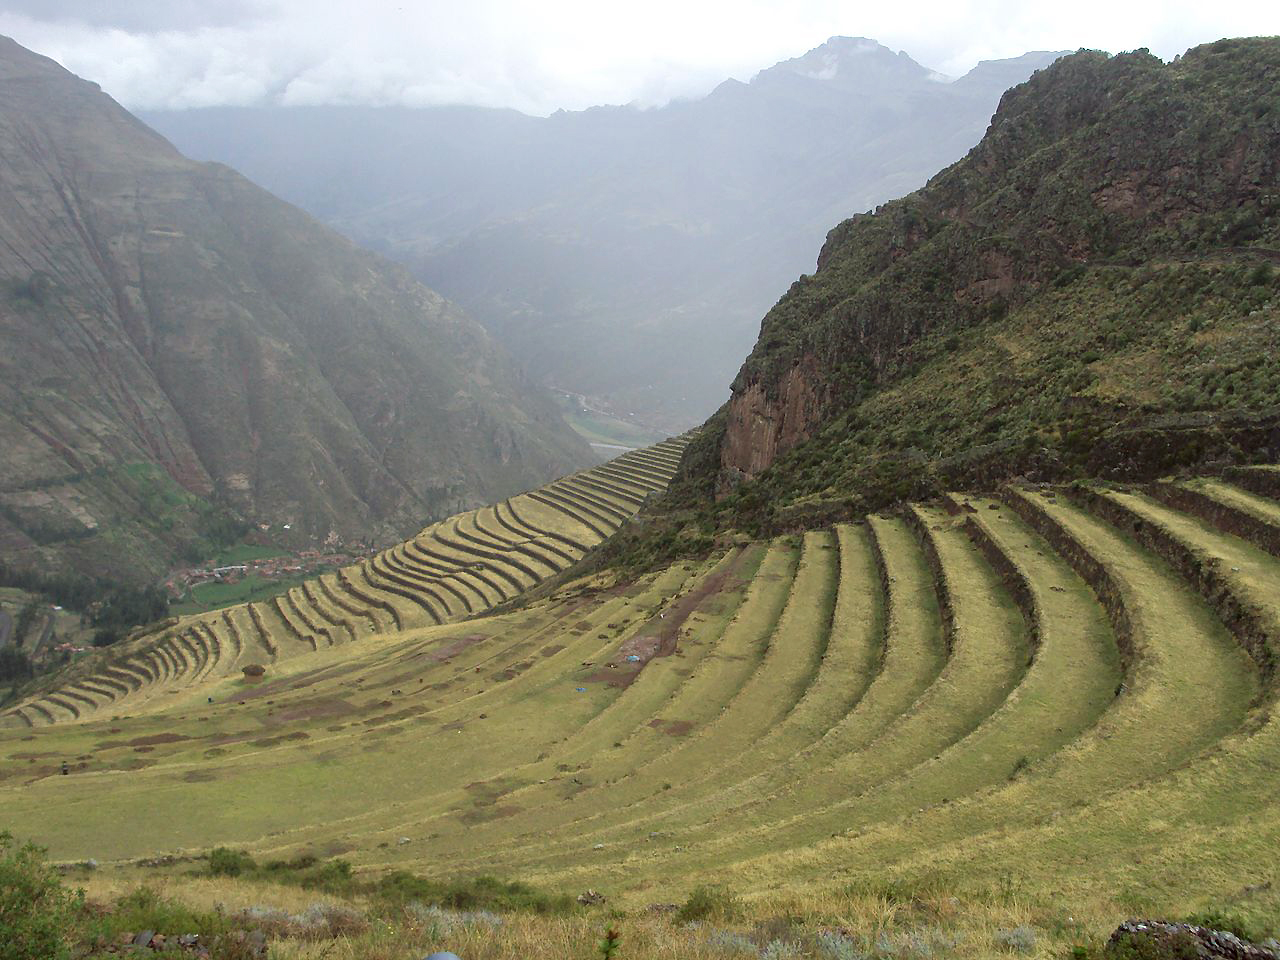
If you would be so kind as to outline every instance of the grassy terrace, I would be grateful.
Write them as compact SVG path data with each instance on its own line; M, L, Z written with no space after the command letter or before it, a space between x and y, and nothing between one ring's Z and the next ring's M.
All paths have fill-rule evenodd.
M214 677L225 677L252 665L276 667L284 660L376 634L449 623L481 614L568 568L631 517L649 494L660 491L673 473L687 436L624 454L600 468L584 471L499 504L456 516L426 528L414 538L349 568L300 582L276 596L211 613L183 617L162 635L133 640L80 667L74 683L33 699L8 713L0 723L27 727L164 708L181 690Z
M856 890L940 888L976 897L1006 876L1026 902L1067 904L1087 918L1224 901L1275 876L1280 738L1272 713L1280 623L1280 560L1200 500L1181 510L1161 490L1008 490L995 497L962 494L854 523L761 542L728 542L704 560L682 562L627 583L599 573L510 610L438 624L414 619L413 601L363 580L405 623L392 630L386 607L366 606L335 574L295 589L280 600L181 623L110 669L78 677L21 708L35 726L13 724L0 754L0 798L9 828L49 844L57 858L112 861L232 845L266 858L338 852L369 876L400 867L444 879L494 873L569 892L601 888L623 907L679 900L701 883L716 882L761 903L785 896L827 902ZM414 566L416 583L452 586L478 607L490 592L514 593L554 570L584 530L573 514L517 498L417 537L435 557ZM1192 481L1187 488L1265 521L1277 502L1223 481ZM236 664L264 662L266 678L247 682Z

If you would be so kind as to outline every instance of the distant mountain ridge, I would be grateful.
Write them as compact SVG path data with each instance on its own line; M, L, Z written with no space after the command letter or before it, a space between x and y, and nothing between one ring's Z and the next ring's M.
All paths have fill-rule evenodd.
M225 167L192 162L95 87L5 38L0 43L0 441L0 553L6 564L49 572L67 568L140 582L181 558L195 559L224 533L231 516L274 526L274 534L299 546L323 541L401 537L431 519L525 489L589 462L590 453L545 397L477 323L396 266L356 246Z
M602 399L617 411L674 431L699 420L724 400L723 388L755 338L759 318L796 274L812 270L813 255L831 223L912 190L978 142L1003 91L1059 56L1043 52L980 66L953 82L870 39L834 38L804 55L763 70L748 83L728 79L702 99L674 102L662 108L600 107L542 118L479 108L226 108L147 114L146 119L194 156L226 162L351 236L408 264L415 274L476 316L546 383Z

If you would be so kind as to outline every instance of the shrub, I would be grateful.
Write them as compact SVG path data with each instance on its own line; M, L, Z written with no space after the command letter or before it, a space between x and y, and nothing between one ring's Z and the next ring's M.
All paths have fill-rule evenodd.
M256 863L247 852L219 846L208 854L209 873L214 876L237 877L256 869Z
M712 919L729 919L739 914L739 903L733 895L721 889L708 886L699 886L692 891L685 903L676 914L676 921L683 923Z
M0 960L62 960L70 955L67 938L83 899L82 894L64 890L56 873L45 861L43 849L29 843L19 845L9 832L0 832Z
M798 960L802 956L801 947L798 943L777 939L769 942L760 952L761 960Z
M1035 949L1036 941L1035 933L1031 928L1024 926L1019 926L1009 930L1000 930L992 937L995 945L1004 949L1020 953L1030 953Z
M519 881L502 881L492 877L479 877L466 880L447 881L427 879L405 871L395 871L379 879L369 892L384 901L403 904L412 901L459 910L494 910L498 911L527 910L542 914L570 912L577 904L570 895L545 893Z
M368 929L369 923L363 913L351 907L337 904L314 903L301 913L291 915L282 910L269 907L251 907L232 917L232 921L245 923L252 928L260 929L273 938L299 937L311 940L332 939L357 935Z
M713 929L706 939L706 943L714 949L729 954L744 954L757 955L756 945L747 936L734 931L718 929ZM697 925L697 921L692 922Z
M11 645L0 650L0 682L21 682L29 679L34 676L34 668L29 657L25 652Z
M150 930L168 935L197 934L204 939L227 932L226 919L216 914L196 911L183 904L163 897L152 888L140 887L118 899L111 910L96 919L87 931L89 940L102 939L110 942L123 932Z
M92 639L92 645L95 647L104 647L114 645L124 637L122 632L119 628L105 627L96 630Z
M436 936L447 937L457 932L472 929L497 930L503 923L501 916L488 910L465 911L450 910L414 901L406 905L406 913L419 923L431 927Z

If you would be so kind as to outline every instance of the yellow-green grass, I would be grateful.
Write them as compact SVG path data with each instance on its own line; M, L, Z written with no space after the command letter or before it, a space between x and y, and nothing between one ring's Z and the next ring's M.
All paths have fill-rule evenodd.
M1138 516L1162 529L1210 563L1214 564L1222 575L1229 578L1234 593L1248 604L1261 612L1269 636L1280 641L1280 617L1276 617L1273 602L1277 596L1276 558L1243 539L1223 533L1200 518L1174 510L1141 494L1109 490L1105 495ZM1273 653L1280 654L1280 643L1273 647Z
M301 577L275 578L264 578L250 573L234 583L224 582L213 582L196 585L190 589L189 597L170 606L171 614L182 616L209 612L231 605L258 600L266 600L301 581Z
M484 511L477 511L457 518L454 523L450 535L462 544L495 563L512 568L522 588L540 582L561 569L546 552L529 549L528 541L516 542L499 536L480 523L480 518Z
M572 551L583 553L599 542L597 534L592 530L554 505L549 505L533 499L527 493L506 501L506 508L514 523L522 528L532 530Z
M951 884L1005 868L1043 884L1059 883L1063 890L1091 887L1096 855L1117 871L1104 882L1116 885L1125 870L1150 875L1148 870L1133 871L1132 852L1110 818L1118 807L1150 821L1167 836L1172 823L1158 807L1144 807L1143 793L1167 777L1182 776L1184 764L1199 758L1212 769L1217 764L1204 752L1241 729L1256 681L1251 668L1207 608L1162 563L1075 507L1039 502L1105 561L1119 583L1132 618L1140 653L1126 689L1096 726L1067 748L1033 766L1028 773L998 791L919 810L901 810L901 820L833 839L799 855L743 865L778 879L865 876L857 865L877 861L885 878L919 880L929 875ZM1092 816L1087 829L1071 821Z
M533 829L522 823L496 823L485 832L510 836L518 829L533 830L534 843L541 847L555 817L574 817L573 822L561 827L582 842L589 824L599 828L602 820L614 824L672 800L671 781L687 786L692 779L708 780L744 745L766 732L772 719L785 716L789 703L806 686L799 676L816 668L825 639L830 610L823 612L823 592L830 592L832 565L823 535L814 534L803 558L791 597L775 623L772 611L766 612L772 625L771 635L759 632L753 645L762 650L755 658L759 668L750 674L739 673L744 683L732 691L722 710L701 725L693 726L680 706L698 695L698 683L682 684L655 726L630 724L618 730L618 735L631 732L648 734L641 739L617 739L618 747L602 751L598 760L581 761L581 753L563 759L554 754L548 759L570 766L580 783L571 804L536 810ZM504 856L515 863L521 853L508 842L503 844ZM755 617L744 608L737 623L754 624ZM759 700L772 689L775 700L767 705ZM676 741L663 751L658 737ZM698 664L716 673L716 664ZM477 834L470 830L466 839L473 841Z
M532 577L520 571L498 553L473 546L452 533L438 527L433 529L429 541L418 542L442 563L453 565L456 577L470 577L483 584L494 598L491 603L495 605L523 591L535 581Z
M57 695L91 718L74 724L5 731L0 742L0 799L7 827L53 846L56 857L112 859L233 845L265 857L341 853L363 870L406 868L440 877L492 873L573 893L596 886L626 908L680 900L697 883L716 882L747 896L749 912L774 897L819 904L889 889L941 890L968 906L1000 886L1037 922L1084 913L1114 925L1113 911L1218 905L1277 876L1279 733L1259 692L1258 669L1192 586L1118 527L1066 499L1012 492L1063 528L1103 567L1132 627L1133 652L1124 671L1106 609L1063 556L1008 507L981 497L953 517L935 505L915 507L925 541L900 516L729 549L619 587L604 577L578 582L512 611L269 660L266 680L248 684L193 626L179 625L162 661L146 662L148 690L107 706L87 706L132 684L116 674L109 689L89 678ZM1142 494L1105 494L1217 564L1230 592L1280 626L1280 559ZM668 617L679 621L675 650L619 683L626 653L661 633ZM200 673L195 685L155 684L160 671ZM950 600L950 651L938 596ZM985 554L969 537L973 530L991 540ZM926 561L936 551L940 581Z
M415 783L418 791L439 789L446 770L457 768L465 778L469 759L487 737L475 716L490 701L504 699L473 686L437 710L422 685L406 690L397 701L413 696L414 713L399 724L353 724L355 730L326 732L317 725L354 713L367 719L394 712L383 704L386 690L366 697L343 685L352 681L348 651L339 647L283 662L272 674L281 695L247 699L254 689L232 680L211 688L221 711L192 696L178 708L193 711L179 718L140 718L130 728L134 745L103 748L101 742L114 740L101 722L39 732L94 758L75 778L43 780L24 789L32 816L43 819L63 842L70 840L76 794L93 795L110 783L110 793L121 799L124 815L109 839L101 836L101 825L82 824L81 842L106 848L176 835L193 815L205 820L212 831L229 830L234 834L254 824L264 837L275 826L299 821L330 825L344 811L352 815L366 811L369 788ZM605 685L586 696L575 696L565 663L553 663L549 656L526 673L510 714L525 716L524 734L514 734L496 751L508 764L524 743L553 722L579 716L586 720L615 694ZM447 642L446 628L433 628L407 637L369 638L369 676L396 669L393 660L418 645ZM633 596L625 594L599 603L598 617L626 618L669 591L688 574L674 568ZM325 783L332 761L318 756L331 738L351 744L355 769L340 765L349 779L346 800ZM457 739L449 761L425 751L421 737L442 730ZM559 654L562 660L603 645L590 630L584 630ZM167 761L165 771L135 770L123 778L114 771L163 754ZM70 818L64 823L49 809L40 814L38 798L43 783ZM206 771L217 768L216 780L192 782L183 778L193 770ZM430 725L414 738L390 739L389 728L401 733L425 723ZM443 662L424 665L423 678L436 677L452 667ZM292 735L307 731L307 739L280 740L254 748L254 742ZM23 814L11 808L9 823L20 824ZM294 680L305 685L292 697L287 689ZM229 751L224 755L205 757L209 749ZM154 804L166 795L182 802ZM224 788L240 798L229 805ZM179 735L198 739L162 742ZM407 752L396 757L392 745ZM160 733L161 742L146 742Z
M789 770L786 778L772 786L774 792L746 804L736 804L708 819L705 811L696 830L681 823L682 858L696 864L734 858L734 851L748 851L779 842L784 836L796 843L830 835L832 822L847 822L851 815L847 798L858 797L858 812L876 799L867 795L894 776L917 765L973 729L1004 699L1026 663L1019 617L972 556L955 532L942 529L930 533L940 554L949 589L963 588L957 599L953 653L937 678L903 714L893 720L861 750L848 750L826 765ZM924 640L936 651L942 644L937 619L920 624ZM929 591L928 575L917 565L916 586L920 593ZM934 511L921 511L927 525L943 527ZM759 762L768 767L779 759L765 751ZM668 851L656 852L650 858L660 862ZM737 826L731 831L724 829L729 820Z
M585 550L610 534L637 509L642 499L605 475L585 471L506 502L506 517L494 506L434 524L413 539L328 577L281 585L275 596L244 606L249 621L243 625L228 617L182 619L171 636L142 638L110 654L92 658L98 665L107 657L130 661L122 670L137 673L137 687L119 695L122 700L152 699L159 688L188 686L247 663L246 637L252 637L272 663L360 637L364 631L350 617L358 617L371 631L411 629L474 616L506 601L570 566ZM112 699L74 688L68 692L45 694L42 702L10 713L4 722L21 725L87 719ZM687 438L676 438L645 460L665 484ZM492 528L481 529L478 513L488 511ZM223 661L223 647L237 651L236 659ZM509 542L496 530L504 530L525 542Z
M1214 478L1197 478L1186 482L1185 486L1197 491L1273 525L1280 525L1280 502Z
M655 723L636 727L619 741L623 747L607 750L588 764L577 763L570 771L569 781L576 779L573 801L561 801L558 795L565 787L560 778L547 777L547 784L532 784L524 794L512 794L511 800L523 807L520 814L459 834L454 824L442 826L437 844L456 843L464 853L480 835L499 834L506 838L502 848L513 861L517 853L511 838L525 834L536 847L545 847L545 827L559 817L589 818L610 817L620 805L650 797L686 769L693 769L714 751L714 742L700 736L709 727L729 729L726 719L743 714L742 691L767 662L779 663L779 655L769 656L769 642L789 595L795 563L794 549L780 541L765 555L750 591L712 653L703 658L690 676L654 717ZM553 768L562 765L553 754L546 759ZM607 790L587 790L588 785L607 784ZM547 796L572 809L560 810Z
M322 589L318 580L308 580L299 586L300 595L299 602L307 605L316 617L326 625L337 642L358 640L361 635L361 627L368 627L368 621L359 617L354 617L333 603Z
M615 518L601 514L589 505L582 502L565 491L550 486L524 495L529 499L539 503L552 510L558 510L588 530L597 542L607 537L616 526Z
M271 956L287 960L399 960L448 949L469 960L508 960L517 957L545 960L593 956L605 927L614 927L621 936L622 955L630 960L725 960L724 931L729 930L765 944L775 939L809 941L818 930L845 930L861 948L881 942L902 956L929 950L933 955L968 960L1013 955L1004 940L1017 927L1034 931L1034 944L1018 954L1033 960L1060 960L1079 942L1102 942L1129 908L1125 902L1103 897L1075 898L1049 904L1032 904L1024 891L993 882L964 891L925 891L915 901L885 892L853 888L814 895L782 892L743 897L738 915L689 925L634 904L621 915L614 900L604 909L581 910L567 915L506 914L497 927L482 923L443 931L440 926L393 914L388 921L371 923L368 930L332 939L296 935L271 942ZM70 876L69 882L83 886L90 901L108 904L144 886L197 912L234 914L250 908L271 908L297 915L316 905L341 905L363 914L372 905L360 897L345 898L257 879L191 876L179 866L168 868L110 868ZM1250 906L1262 916L1277 898L1266 891L1254 896ZM1186 899L1173 907L1185 914L1197 905Z
M791 599L774 629L775 641L799 645L799 634L806 630L816 635L830 634L819 664L814 669L814 682L806 684L795 706L750 747L734 754L726 743L719 760L701 761L696 757L685 757L688 770L671 788L623 809L610 788L606 798L614 801L603 817L595 818L593 833L586 833L580 820L569 825L580 841L616 840L620 833L643 837L654 829L669 830L696 817L713 802L724 804L743 779L762 767L773 767L817 738L856 701L878 664L880 644L876 578L869 541L852 526L840 529L840 597L833 617L832 604L837 571L835 543L827 537L811 536ZM749 705L755 693L748 684L736 703ZM727 714L722 721L733 725L735 719ZM716 735L704 733L703 744Z

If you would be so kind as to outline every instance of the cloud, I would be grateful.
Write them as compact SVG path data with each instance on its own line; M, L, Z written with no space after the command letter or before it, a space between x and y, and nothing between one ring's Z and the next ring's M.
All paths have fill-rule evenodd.
M4 0L0 31L101 85L129 108L150 109L257 103L470 104L512 107L532 113L636 101L650 105L705 92L728 75L746 80L758 70L839 34L871 36L945 74L960 75L980 60L1016 56L1026 51L1091 47L1116 51L1145 45L1164 58L1218 37L1280 32L1280 4L1260 3L1143 2L1126 4L1093 0L1054 5L998 0L983 3L912 0L895 4L860 4L839 0L660 0L602 3L597 0L545 0L537 5L513 0L366 0L361 5L305 0Z
M215 4L204 0L4 0L5 12L48 22L79 23L97 27L144 32L190 29L218 25L247 24L274 6L251 0L219 0Z

